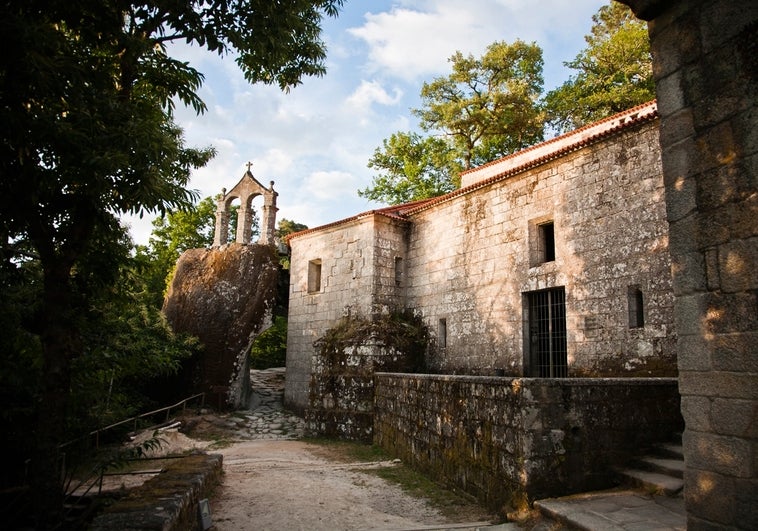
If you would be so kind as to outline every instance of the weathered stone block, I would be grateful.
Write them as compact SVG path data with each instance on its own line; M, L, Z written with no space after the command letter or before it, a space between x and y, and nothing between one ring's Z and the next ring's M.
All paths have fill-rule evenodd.
M677 359L680 372L684 370L693 371L705 371L710 370L713 366L711 360L711 351L708 345L703 342L699 335L691 334L678 336L678 354Z
M682 64L686 64L697 58L700 50L698 21L696 17L681 10L682 2L677 2L673 5L680 10L675 11L666 6L665 18L658 18L649 23L651 38L655 38L653 72L656 79L662 78L679 69Z
M708 470L728 477L750 478L753 474L753 463L752 446L750 442L738 437L723 436L710 433L693 431L688 428L683 435L682 441L688 469Z
M713 369L717 371L734 372L741 372L758 374L758 351L755 347L758 343L758 330L751 332L746 332L742 335L726 334L713 338L708 346L712 349L711 359ZM699 370L693 366L694 370Z
M707 312L703 311L707 308L707 298L701 293L694 293L682 291L677 298L677 309L675 326L680 337L693 336L699 336L703 334L705 327L702 317ZM694 259L697 260L698 255L694 255ZM699 256L702 260L702 255Z
M658 80L656 86L656 91L658 103L658 111L660 115L668 117L680 112L689 112L684 107L684 96L680 71L675 71L664 77ZM678 127L672 127L672 130L683 131ZM667 136L667 138L676 139L678 136ZM687 135L679 136L680 139ZM662 125L662 135L663 133L663 123ZM669 145L667 141L666 145Z
M703 431L709 431L711 428L711 399L706 397L694 396L685 395L681 399L681 412L688 430Z
M694 522L696 530L701 528L708 529L710 525L719 525L732 526L736 523L734 517L736 510L736 497L735 482L733 478L711 471L694 468L688 463L684 476L686 487L684 491L685 505L689 515L705 521Z
M665 145L670 146L695 136L692 111L688 109L679 109L670 115L669 119L660 127L660 135L661 143ZM674 78L671 83L678 82L678 76L672 74L669 78ZM668 90L673 90L680 91L679 87L672 87Z
M742 529L749 530L753 530L758 529L758 510L756 510L756 500L758 500L758 479L754 477L749 479L735 479L734 482L736 494L736 518L738 526Z
M724 435L732 435L749 439L758 440L758 400L750 400L715 398L712 405L711 413L713 433ZM693 425L693 429L697 429Z
M716 372L680 371L679 380L679 390L682 396L691 395L708 397L739 398L751 400L758 400L758 388L755 384L756 374L731 372Z
M719 268L722 291L728 293L745 292L758 285L758 267L754 267L758 262L758 237L744 240L733 240L719 247ZM751 328L755 329L755 308L744 317L752 319Z
M699 33L702 37L702 53L706 55L714 51L730 47L728 42L736 37L745 37L744 32L747 26L758 17L758 6L753 2L705 2L699 15L700 19ZM746 41L741 38L737 41L740 45Z

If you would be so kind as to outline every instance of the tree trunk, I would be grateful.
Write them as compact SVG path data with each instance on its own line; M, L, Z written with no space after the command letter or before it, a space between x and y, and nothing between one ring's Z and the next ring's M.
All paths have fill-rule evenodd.
M79 353L79 335L72 310L72 292L70 286L70 268L58 267L53 270L45 270L44 295L44 305L40 326L40 334L44 356L43 384L40 400L37 406L36 443L32 460L30 484L32 489L34 513L38 529L50 529L61 522L63 494L63 472L65 464L65 453L60 447L65 441L68 400L70 389L71 360Z

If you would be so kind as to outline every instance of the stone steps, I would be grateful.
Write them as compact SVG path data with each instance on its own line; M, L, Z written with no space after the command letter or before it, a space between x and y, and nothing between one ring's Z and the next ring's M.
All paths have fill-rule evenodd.
M652 455L646 455L633 460L628 467L619 471L619 475L622 481L653 495L675 496L681 492L683 488L684 464L683 453L681 444L673 443L669 443L654 447Z
M618 471L620 482L626 490L613 490L593 492L558 498L537 501L534 505L544 517L574 529L593 531L605 531L635 529L661 529L686 530L686 515L682 498L684 463L681 443L667 443L656 446L649 455L642 456L630 462L628 467Z
M625 481L635 487L649 494L654 495L675 496L683 489L683 480L666 474L635 469L626 469L620 472Z

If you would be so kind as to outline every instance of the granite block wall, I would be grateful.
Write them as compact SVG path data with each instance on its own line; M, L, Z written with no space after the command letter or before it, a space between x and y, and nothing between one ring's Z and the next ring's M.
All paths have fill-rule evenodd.
M342 318L351 315L367 317L393 306L401 306L402 286L396 286L394 267L396 257L403 257L405 252L406 223L379 215L367 215L333 228L328 228L299 236L292 245L289 301L285 396L285 404L294 411L303 412L308 405L315 352L313 343Z
M683 437L685 460L685 501L688 514L688 530L758 529L758 274L755 265L758 260L758 112L758 4L753 0L621 0L648 22L661 123L661 144L669 224L676 320L679 334L678 359L682 408L687 427Z
M672 376L676 374L675 334L668 240L657 120L652 120L511 176L412 215L407 266L406 303L422 313L432 331L443 318L446 332L445 347L434 351L429 364L438 373L535 375L530 363L526 305L528 293L549 288L565 287L569 376ZM539 225L549 220L554 226L555 260L539 260ZM628 309L630 288L638 288L643 298L644 326L630 327Z
M683 429L676 378L545 379L377 373L375 384L374 442L406 463L471 494L494 510L523 509L536 499L613 486L615 468L654 443L675 439Z

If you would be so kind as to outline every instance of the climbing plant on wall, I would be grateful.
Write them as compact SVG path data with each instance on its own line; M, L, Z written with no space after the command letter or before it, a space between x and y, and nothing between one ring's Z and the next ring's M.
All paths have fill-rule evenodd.
M314 344L319 354L329 367L345 366L349 349L361 346L376 346L383 347L388 351L399 355L374 358L374 369L403 372L419 372L425 368L425 356L430 340L430 332L420 316L410 309L393 311L371 319L360 316L351 316L343 318L336 325L325 332Z

